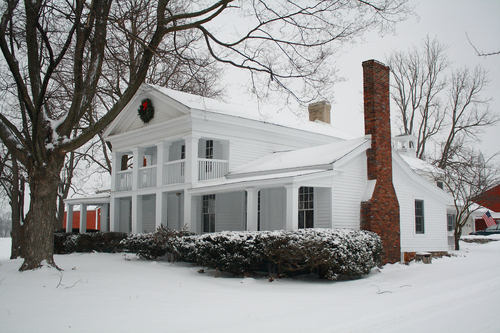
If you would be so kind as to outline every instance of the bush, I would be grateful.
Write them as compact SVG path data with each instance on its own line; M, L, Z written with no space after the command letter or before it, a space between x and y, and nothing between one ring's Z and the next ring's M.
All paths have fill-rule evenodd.
M340 275L351 277L359 277L369 273L372 268L380 264L381 260L382 245L379 236L374 233L365 231L345 229L302 229L293 231L255 232L223 232L194 236L173 238L167 245L170 251L176 253L181 260L239 275L248 272L261 270L267 266L276 268L279 274L295 274L313 272L330 279L335 279Z
M130 235L121 241L121 246L127 250L140 256L141 258L149 260L164 256L169 252L170 254L170 240L177 237L181 237L190 234L184 230L178 231L172 230L161 225L154 233L143 233Z
M82 234L67 233L61 232L56 232L54 238L54 254L66 254L76 252L94 252L92 251L110 253L119 252L123 251L123 247L120 243L123 239L127 237L127 233L117 232L97 232Z

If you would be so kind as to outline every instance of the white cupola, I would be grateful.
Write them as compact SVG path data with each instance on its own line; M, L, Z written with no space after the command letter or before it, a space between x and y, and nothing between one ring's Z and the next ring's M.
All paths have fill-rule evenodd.
M410 134L402 134L395 136L393 139L393 146L396 151L402 155L408 156L411 157L416 157L416 152L417 138L414 136Z

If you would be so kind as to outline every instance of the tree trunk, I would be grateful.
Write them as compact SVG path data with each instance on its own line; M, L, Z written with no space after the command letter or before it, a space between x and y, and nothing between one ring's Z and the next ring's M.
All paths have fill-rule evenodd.
M460 248L459 243L459 241L461 237L462 230L455 230L454 237L455 249L457 252Z
M23 217L24 193L24 180L20 179L19 174L19 170L17 161L13 155L12 160L12 188L10 201L11 209L12 228L11 235L11 255L10 259L15 259L22 256L22 250L24 247L24 242L23 227L21 224Z
M19 271L34 269L41 267L44 260L49 265L57 267L54 261L53 256L54 235L57 206L56 202L57 198L57 191L60 180L59 176L62 166L62 163L53 163L61 167L54 166L50 164L40 167L34 167L29 174L30 192L30 207L27 220L25 224L25 250L23 251L24 261Z

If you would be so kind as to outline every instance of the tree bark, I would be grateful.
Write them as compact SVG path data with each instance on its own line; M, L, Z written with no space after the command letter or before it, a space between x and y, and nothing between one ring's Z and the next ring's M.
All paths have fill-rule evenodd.
M11 209L12 228L11 235L11 254L10 259L15 259L22 256L22 252L24 241L24 236L23 227L21 224L23 217L24 193L24 180L20 179L19 174L19 169L17 160L12 154L12 188L10 201Z
M49 265L56 267L53 257L53 252L55 223L57 207L56 203L57 197L57 191L60 180L59 175L62 167L62 163L53 162L53 165L50 164L42 167L35 167L30 174L29 180L31 193L30 196L30 208L28 214L27 222L25 225L25 242L24 261L19 271L34 269L41 267L44 260Z

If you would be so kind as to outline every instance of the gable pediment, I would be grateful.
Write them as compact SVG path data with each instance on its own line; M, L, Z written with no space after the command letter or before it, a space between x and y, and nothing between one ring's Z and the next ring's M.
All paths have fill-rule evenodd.
M108 127L104 133L104 137L121 134L128 132L150 127L182 116L190 113L190 109L186 106L161 92L152 86L147 84L143 84L132 99L122 111ZM140 118L138 112L143 99L150 99L154 108L154 116L148 123L144 123Z

